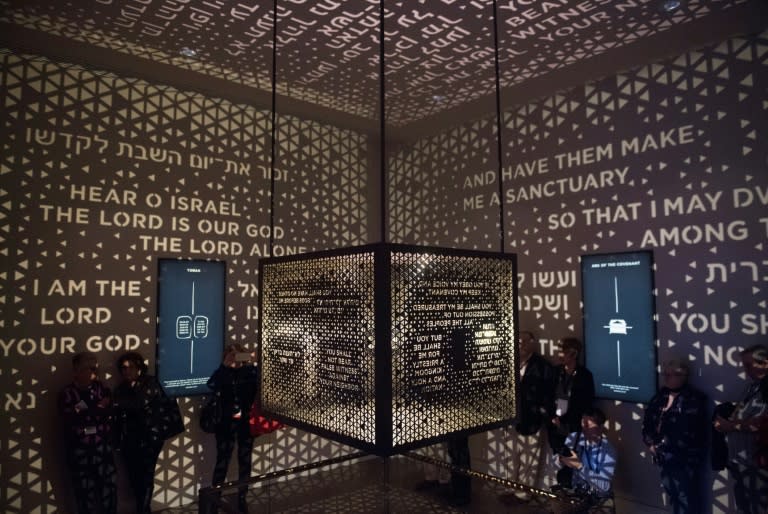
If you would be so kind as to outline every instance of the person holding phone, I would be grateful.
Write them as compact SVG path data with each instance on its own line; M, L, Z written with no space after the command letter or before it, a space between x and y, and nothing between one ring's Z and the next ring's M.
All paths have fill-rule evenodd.
M216 461L213 474L213 485L224 483L236 439L237 443L238 480L243 481L250 477L254 436L250 434L249 413L257 394L259 385L259 369L252 364L253 357L242 345L235 343L227 346L224 352L222 363L209 379L207 386L220 396L223 416L215 431L216 445ZM238 493L238 508L240 513L247 513L248 509L246 497L247 486L241 486Z
M563 488L571 489L584 500L584 512L600 511L603 507L608 507L612 501L612 482L617 461L617 452L604 433L604 428L606 417L602 410L595 407L587 408L581 418L581 431L572 433L567 437L565 445L555 457L557 464L563 469L570 469L570 483L561 484ZM562 480L563 473L558 472L558 479Z
M117 510L117 496L116 471L113 454L112 439L112 410L110 390L98 380L98 362L96 356L89 352L82 352L75 355L72 360L73 372L73 381L60 392L58 400L58 409L65 426L67 466L72 480L77 514L115 514Z

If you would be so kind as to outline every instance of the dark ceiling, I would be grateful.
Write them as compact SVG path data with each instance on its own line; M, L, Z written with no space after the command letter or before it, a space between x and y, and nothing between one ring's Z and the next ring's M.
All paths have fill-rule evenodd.
M0 0L0 44L19 50L30 51L182 87L188 87L264 107L269 107L272 64L272 1L238 0ZM514 105L607 75L737 34L762 29L768 19L765 0L687 0L669 13L662 0L498 0L498 15L502 104ZM493 6L490 0L385 0L386 121L392 132L408 138L429 128L484 114L495 108ZM376 131L379 109L379 0L278 0L277 111L299 113L353 128Z

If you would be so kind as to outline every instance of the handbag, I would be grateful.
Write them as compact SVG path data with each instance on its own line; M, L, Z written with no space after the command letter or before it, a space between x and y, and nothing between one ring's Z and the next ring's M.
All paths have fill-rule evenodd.
M184 432L185 428L179 406L176 399L164 395L160 402L158 421L160 440L164 441L181 433Z
M152 443L161 445L166 440L181 433L185 430L182 416L176 399L168 396L154 377L150 376L145 376L141 383L140 389L137 393L139 398L143 398L144 406L141 419L146 436Z
M222 408L220 394L216 393L211 395L201 409L199 424L202 430L207 433L215 433L217 428L222 420Z
M263 415L260 407L258 398L252 405L249 417L249 426L250 432L253 437L270 433L282 428L284 425L277 421L268 418Z

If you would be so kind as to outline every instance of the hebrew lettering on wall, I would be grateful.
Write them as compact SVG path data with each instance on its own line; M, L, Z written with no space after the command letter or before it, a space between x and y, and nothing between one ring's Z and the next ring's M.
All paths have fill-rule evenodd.
M319 185L356 172L367 151L365 136L288 117L278 117L282 130L308 135L318 142L311 152L282 137L277 141L291 157L292 169L276 168L277 207L299 212L270 227L269 218L269 113L217 99L25 55L1 51L0 121L0 246L2 302L0 350L4 363L0 377L6 413L0 423L4 486L0 499L8 512L48 512L67 502L69 483L58 479L56 470L64 468L56 449L56 394L71 378L71 357L84 349L98 354L104 380L115 386L115 359L127 349L141 352L154 370L158 258L216 259L227 262L226 341L253 346L258 338L257 259L270 254L270 235L274 236L272 254L283 255L367 241L367 213L363 200L366 175L338 187L339 195L325 198ZM180 455L201 455L205 438L197 429L198 399L181 399L188 432L170 442L158 468L157 500L166 506L194 502L197 488L210 472L208 464L188 466ZM298 432L285 431L280 455L288 463L338 451L326 441L303 453L294 447ZM297 179L298 174L306 187L303 193L289 197L284 187ZM307 219L321 221L334 229L322 232L309 230ZM202 336L204 326L194 326Z
M768 135L765 93L768 82L768 32L755 36L739 38L604 79L504 113L502 177L482 158L483 148L488 155L496 152L495 119L486 119L424 139L410 148L400 148L390 156L393 192L390 198L391 240L484 249L499 247L498 204L504 202L506 247L519 255L520 328L538 334L541 354L552 357L555 341L570 334L581 335L579 255L648 249L654 252L659 360L678 354L691 359L696 373L691 380L717 402L737 399L745 383L738 352L748 345L765 342L768 331L768 262L765 257L768 234L768 178L764 140ZM642 404L607 405L615 436L636 470L653 470L639 441L638 419L644 413ZM729 512L728 483L723 474L713 478L715 511ZM639 497L650 493L619 477L618 488L623 494ZM493 462L504 459L503 451L487 456L491 468L503 470ZM498 178L504 180L500 198Z

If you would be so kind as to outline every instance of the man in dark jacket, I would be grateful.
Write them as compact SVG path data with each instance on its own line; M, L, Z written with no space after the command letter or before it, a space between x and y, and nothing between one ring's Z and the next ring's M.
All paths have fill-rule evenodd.
M549 443L552 450L556 453L563 449L566 437L570 434L581 430L581 419L584 413L591 408L594 398L594 383L592 374L586 367L579 365L579 360L582 350L582 344L579 339L572 337L567 337L561 340L556 354L560 364L554 369L555 379L555 416L550 420L549 429Z
M514 430L509 466L510 480L534 487L540 488L545 465L547 460L545 455L547 423L551 420L555 413L553 367L535 351L537 344L534 334L528 331L522 331L519 340L520 400L518 420ZM513 495L504 495L501 499L505 502L513 502L517 500L527 501L531 496L518 491Z
M73 370L73 381L60 392L58 400L58 407L64 426L68 470L72 480L77 514L115 514L117 509L116 469L114 463L112 441L112 416L111 391L98 380L98 363L95 355L89 352L82 352L75 355L72 360Z
M216 486L224 483L236 440L237 442L238 480L243 482L250 477L254 436L250 433L249 418L251 408L257 396L260 378L259 369L251 363L257 360L248 354L242 344L229 344L225 350L221 366L214 371L207 384L220 398L223 415L215 431L217 453L212 482ZM247 486L240 486L238 490L238 512L244 514L248 512L247 495Z
M744 391L739 402L727 418L719 416L715 418L714 429L726 436L728 452L728 470L734 481L734 498L739 513L752 514L763 514L768 512L768 469L765 464L767 459L764 454L766 422L768 418L768 402L763 393L766 388L765 382L768 375L768 348L764 345L757 344L744 349L741 354L744 371L749 382Z
M686 360L675 359L663 364L663 387L651 400L645 412L642 429L643 439L656 464L660 467L662 484L669 498L675 514L696 513L702 512L702 503L703 491L702 482L707 443L707 399L705 395L688 385L689 366Z

